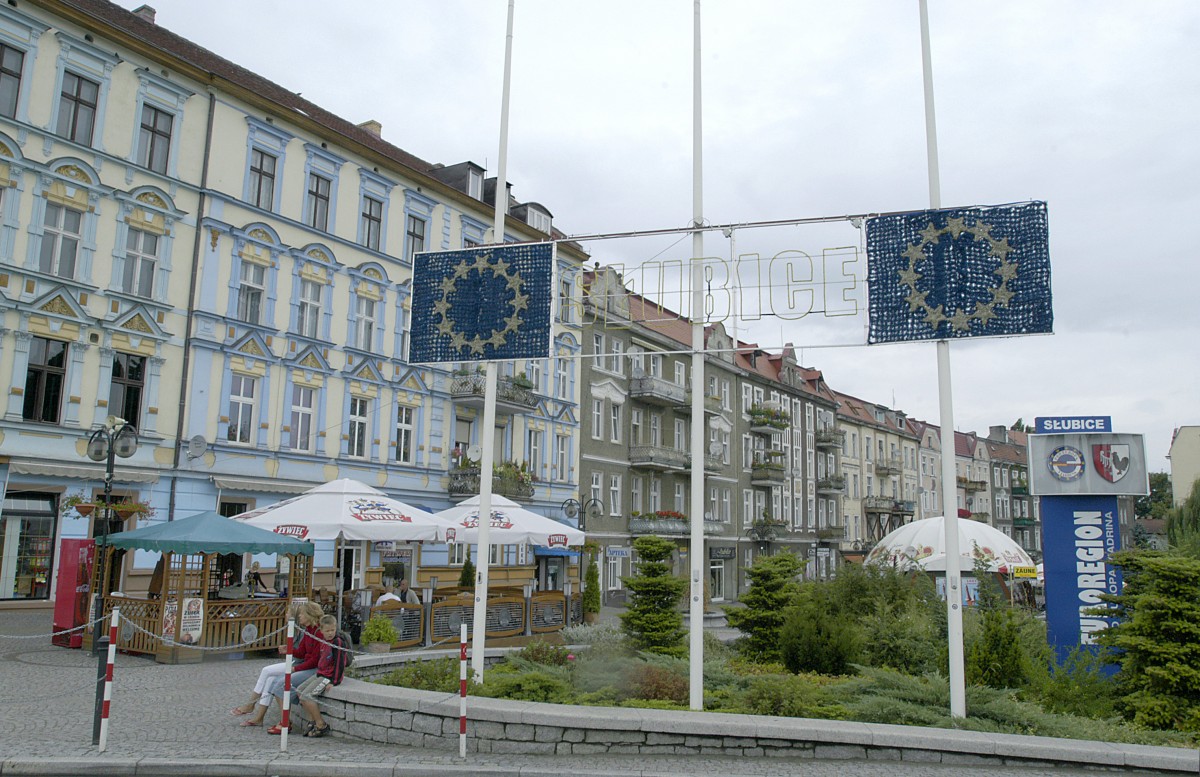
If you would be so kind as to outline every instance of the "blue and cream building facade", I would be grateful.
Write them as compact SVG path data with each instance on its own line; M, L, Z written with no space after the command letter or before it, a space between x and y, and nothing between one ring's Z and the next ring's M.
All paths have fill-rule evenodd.
M378 123L352 124L156 25L152 8L129 12L102 0L27 1L0 6L0 374L8 388L0 431L0 480L4 485L0 547L0 603L47 601L51 594L57 542L93 532L89 520L62 505L68 494L94 499L103 489L104 466L85 457L88 435L113 415L137 427L139 449L114 468L114 494L152 507L158 521L214 509L231 514L275 501L334 478L355 478L413 504L439 511L466 496L467 450L488 438L473 364L446 370L406 362L413 255L490 242L495 182L471 162L446 167L425 162L384 141ZM520 501L537 512L552 514L578 492L580 314L578 277L585 254L577 245L558 243L557 297L550 358L501 366L503 400L495 431L497 457L522 473ZM535 203L517 203L506 185L498 192L509 204L504 240L533 241L555 237L549 211ZM366 584L381 559L367 547L352 562L350 585ZM459 550L425 547L421 567L454 567ZM496 563L517 568L533 563L514 549L499 549ZM317 569L333 567L333 548L318 548ZM134 559L129 575L146 573Z

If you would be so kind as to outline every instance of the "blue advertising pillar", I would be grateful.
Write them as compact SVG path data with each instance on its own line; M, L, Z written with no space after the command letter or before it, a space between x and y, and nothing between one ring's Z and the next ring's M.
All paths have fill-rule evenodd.
M1122 593L1121 572L1109 563L1113 553L1121 549L1118 496L1149 494L1149 489L1142 435L1113 433L1107 416L1076 416L1059 418L1037 418L1036 433L1029 436L1030 494L1040 497L1040 513L1042 522L1047 630L1060 662L1076 647L1093 645L1097 633L1112 624L1114 619L1092 611L1107 606L1099 596Z

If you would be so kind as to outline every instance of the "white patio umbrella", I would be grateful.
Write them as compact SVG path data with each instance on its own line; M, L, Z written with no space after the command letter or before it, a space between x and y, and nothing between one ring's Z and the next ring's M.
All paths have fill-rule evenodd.
M586 534L581 530L535 513L504 497L493 494L491 500L491 522L489 528L489 542L496 545L517 544L564 548L571 545L583 545ZM474 543L478 540L479 509L479 497L476 496L434 515L452 524L454 534L446 537L447 542Z
M304 539L322 540L413 541L443 541L449 525L433 514L387 496L384 492L352 479L340 479L318 486L298 496L261 508L236 515L234 519L281 534Z
M872 550L864 562L870 564L904 565L914 563L926 571L944 572L946 568L943 517L932 517L903 525L885 536ZM1013 566L1033 566L1034 562L1021 546L1002 532L981 522L957 517L960 545L960 569L967 573L974 568L976 554L986 562L989 571L1006 572Z

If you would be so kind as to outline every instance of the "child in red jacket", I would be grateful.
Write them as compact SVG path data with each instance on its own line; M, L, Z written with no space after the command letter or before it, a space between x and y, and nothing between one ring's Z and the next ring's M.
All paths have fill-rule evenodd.
M323 695L329 686L340 684L350 656L351 646L345 636L337 632L337 620L332 616L324 616L319 623L324 641L321 645L321 655L315 675L305 680L297 689L300 704L312 722L312 727L304 736L309 737L323 737L329 733L329 727L324 721L316 701L319 696Z

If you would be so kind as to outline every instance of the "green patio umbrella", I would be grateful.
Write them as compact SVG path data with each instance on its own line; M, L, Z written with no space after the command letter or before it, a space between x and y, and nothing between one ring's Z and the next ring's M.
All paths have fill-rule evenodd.
M214 511L207 511L186 518L154 524L134 530L109 535L97 539L98 544L106 544L115 548L138 549L188 555L195 554L264 553L313 556L314 549L311 543L282 535L222 516Z

